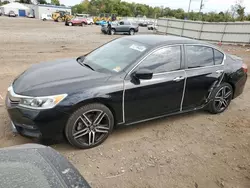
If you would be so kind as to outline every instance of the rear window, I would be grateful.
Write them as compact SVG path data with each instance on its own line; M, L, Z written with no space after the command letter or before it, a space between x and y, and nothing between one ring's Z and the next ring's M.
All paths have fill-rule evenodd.
M201 67L210 66L214 65L214 61L213 48L202 46L198 46L194 45L196 46L186 46L187 56L188 69L189 68L194 68Z
M224 54L220 52L219 51L214 49L214 57L215 65L219 65L222 64L222 63L224 59Z

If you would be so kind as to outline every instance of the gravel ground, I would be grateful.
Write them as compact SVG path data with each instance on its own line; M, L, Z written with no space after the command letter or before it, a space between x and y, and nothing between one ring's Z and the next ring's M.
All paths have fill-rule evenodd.
M229 109L221 115L212 115L202 111L167 118L122 128L115 130L108 140L99 147L88 150L78 150L65 143L51 146L61 153L71 161L93 187L114 187L125 188L129 187L186 188L250 188L250 79L248 81L243 95L233 101ZM0 119L0 147L5 147L20 144L34 142L29 139L11 133L10 122L3 104L7 88L13 79L33 64L62 58L77 57L118 36L109 36L101 34L99 26L77 27L65 27L62 23L46 22L30 19L0 17ZM223 46L224 50L243 58L250 68L250 51L247 47L229 46Z

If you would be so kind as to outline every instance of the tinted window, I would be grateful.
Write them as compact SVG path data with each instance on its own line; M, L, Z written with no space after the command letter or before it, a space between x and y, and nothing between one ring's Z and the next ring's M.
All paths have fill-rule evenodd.
M122 21L118 24L123 25L124 25L124 22Z
M181 66L181 47L179 46L175 46L173 47L169 47L158 50L147 57L139 66L140 69L144 69L142 68L148 69L153 71L153 73L159 73L177 70L179 70Z
M186 46L187 56L188 69L189 68L194 68L208 66L214 65L213 49L209 47L199 46Z
M224 54L220 52L219 51L214 49L214 57L215 65L217 65L221 64L224 59Z

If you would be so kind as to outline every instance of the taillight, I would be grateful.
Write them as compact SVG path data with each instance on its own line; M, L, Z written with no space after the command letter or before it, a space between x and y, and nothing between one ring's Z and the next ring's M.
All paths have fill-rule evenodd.
M245 73L249 72L248 71L248 68L246 64L244 62L242 66L242 67Z

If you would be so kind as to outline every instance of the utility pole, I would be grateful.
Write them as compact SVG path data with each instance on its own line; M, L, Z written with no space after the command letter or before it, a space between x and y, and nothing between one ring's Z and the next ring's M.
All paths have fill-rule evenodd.
M205 0L201 0L200 8L199 12L200 14L204 5L203 2Z
M188 14L190 12L191 4L192 0L190 0L189 3Z

